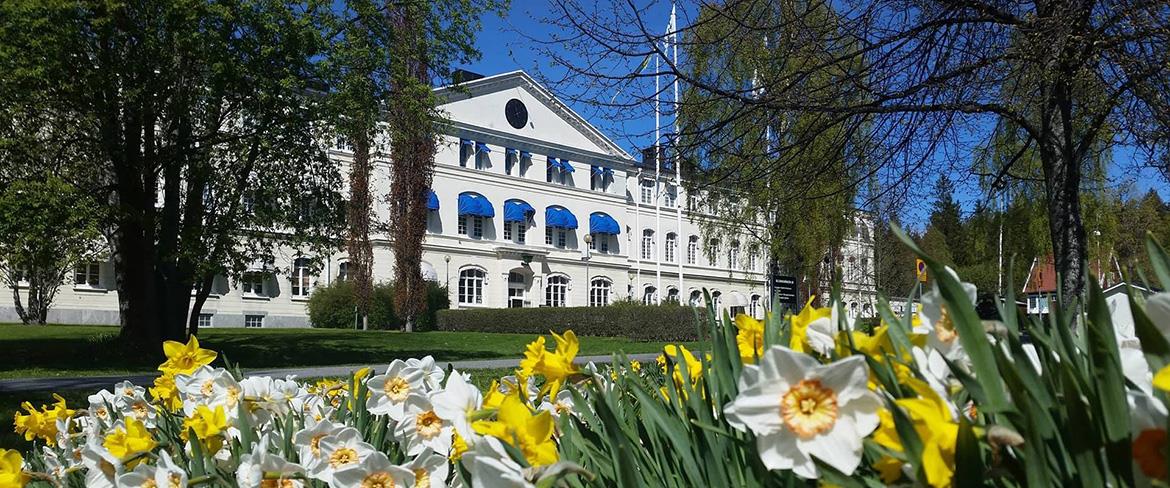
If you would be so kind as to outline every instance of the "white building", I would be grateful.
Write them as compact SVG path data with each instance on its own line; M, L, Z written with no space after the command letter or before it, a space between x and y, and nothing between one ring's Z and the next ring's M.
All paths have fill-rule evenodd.
M422 265L425 278L448 285L452 308L567 306L602 306L627 297L647 302L678 298L699 304L705 287L723 308L736 307L762 317L766 302L764 257L745 234L703 238L695 215L684 209L686 199L673 168L656 173L654 161L640 163L521 71L465 81L460 89L438 88L449 123L445 125L436 157L432 199ZM311 274L290 248L272 264L275 274L261 268L237 284L220 277L200 316L201 327L307 327L305 303L315 286L328 283L344 274L348 263L343 252L324 257L325 269ZM111 263L81 265L57 298L49 320L58 323L117 324L118 308ZM393 252L385 235L374 235L374 280L392 279ZM376 196L389 194L389 161L376 161L372 185ZM0 322L17 321L10 302L0 306ZM329 152L338 161L348 162L351 154L341 147ZM389 208L381 202L374 211L384 221ZM0 285L0 296L11 296L11 291Z
M839 279L841 288L841 301L848 315L854 318L873 317L877 315L878 294L876 287L876 272L873 217L870 213L859 210L852 214L852 227L842 243L838 252L827 254L822 263L821 276L821 295L826 298L831 296L833 280Z

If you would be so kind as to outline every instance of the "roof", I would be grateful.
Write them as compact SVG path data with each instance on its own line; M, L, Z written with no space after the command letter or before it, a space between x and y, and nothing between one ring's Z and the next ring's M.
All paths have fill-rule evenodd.
M1058 286L1058 275L1055 269L1054 256L1050 254L1034 260L1022 292L1026 294L1047 294L1056 293ZM1118 275L1111 270L1106 263L1088 262L1091 275L1098 278L1100 286L1108 290L1112 290L1123 283ZM1106 273L1101 273L1101 268L1105 268Z

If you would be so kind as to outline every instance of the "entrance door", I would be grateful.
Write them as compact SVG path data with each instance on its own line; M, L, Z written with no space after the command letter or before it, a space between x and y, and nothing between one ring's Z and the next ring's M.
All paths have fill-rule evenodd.
M526 280L523 274L515 272L510 272L508 278L508 300L507 304L508 308L523 308L526 289Z

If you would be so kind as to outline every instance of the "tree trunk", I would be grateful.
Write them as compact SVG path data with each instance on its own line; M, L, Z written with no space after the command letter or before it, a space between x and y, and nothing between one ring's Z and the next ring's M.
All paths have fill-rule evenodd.
M210 294L214 281L215 273L207 273L201 280L197 287L195 299L188 317L187 330L189 336L197 335L199 331L198 318L201 312L202 308Z
M15 310L22 323L26 325L30 323L30 317L23 305L20 293L20 289L16 280L10 280L9 284L12 290L14 305Z
M1044 160L1045 185L1050 231L1052 238L1055 268L1059 278L1059 289L1063 301L1080 300L1083 296L1085 279L1083 266L1086 258L1085 233L1080 206L1080 162L1061 156L1053 151L1052 157Z
M352 281L355 298L356 312L364 330L368 330L368 315L370 310L373 284L372 269L372 245L369 235L372 201L369 180L371 172L370 131L365 127L350 131L349 136L355 152L350 170L350 198L347 211L348 215L347 250L349 257L348 279Z

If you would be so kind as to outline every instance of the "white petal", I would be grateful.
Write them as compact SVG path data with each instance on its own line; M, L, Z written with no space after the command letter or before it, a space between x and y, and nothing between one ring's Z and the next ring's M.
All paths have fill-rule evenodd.
M788 385L798 382L806 378L806 373L819 365L816 359L806 354L796 352L781 346L773 346L763 353L760 362L760 382L764 384L779 381L784 383L782 390L788 390Z
M789 433L776 433L757 436L757 448L763 463L769 470L779 470L792 469L794 465L812 462L810 458L799 450L796 444L794 436Z
M757 435L764 435L779 432L783 425L780 413L780 394L773 392L761 392L757 386L741 392L736 399L725 407L724 411L729 422L734 426L745 426Z
M867 384L868 378L868 372L864 356L854 355L827 365L817 366L809 376L820 379L822 385L830 389L836 393L838 403L846 403L868 392Z
M850 417L839 417L831 430L824 434L815 436L809 439L797 439L796 443L802 451L817 458L846 475L851 475L860 463L862 446L862 437L858 433Z

